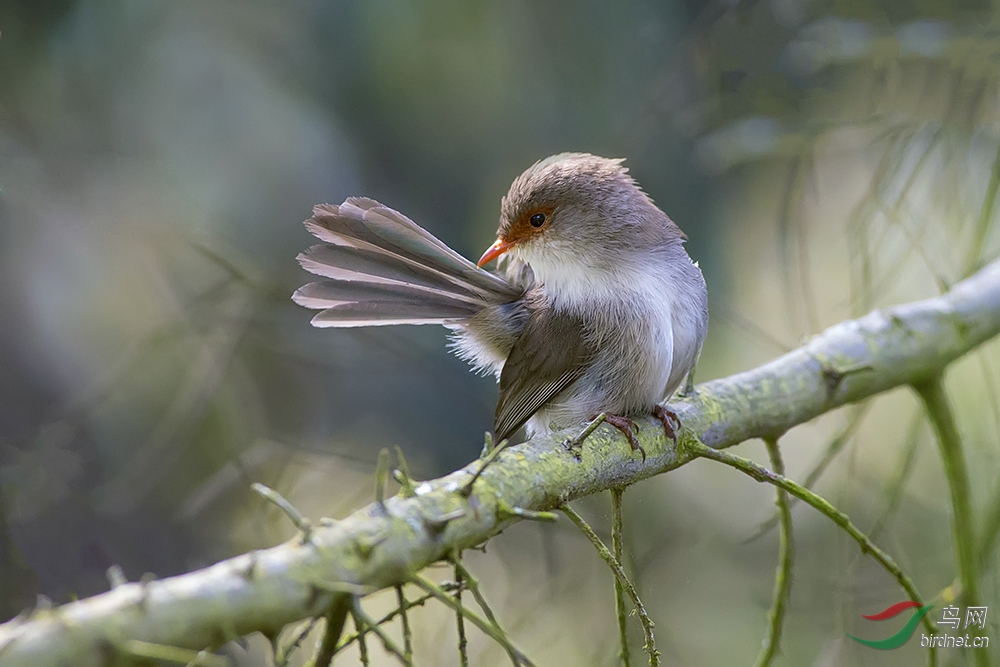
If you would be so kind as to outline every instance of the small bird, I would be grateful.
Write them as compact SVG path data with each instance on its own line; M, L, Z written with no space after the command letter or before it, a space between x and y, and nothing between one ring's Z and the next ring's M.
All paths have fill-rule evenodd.
M500 386L493 433L499 443L525 425L529 436L565 428L600 415L626 435L634 450L641 451L631 417L654 414L675 441L676 415L661 406L693 368L699 356L708 324L707 288L701 271L684 249L685 235L638 186L620 160L580 153L562 153L537 162L516 178L502 201L497 240L474 265L400 213L368 198L348 198L342 205L317 205L304 226L322 241L297 257L304 268L329 280L307 284L293 294L295 303L322 311L311 320L316 327L354 327L399 324L442 324L453 331L452 349L479 370L496 374ZM480 268L503 255L500 274Z

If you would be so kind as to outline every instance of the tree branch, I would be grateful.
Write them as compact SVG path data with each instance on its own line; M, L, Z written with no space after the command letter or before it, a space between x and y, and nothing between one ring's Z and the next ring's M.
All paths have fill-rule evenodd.
M305 540L302 535L279 546L229 559L205 569L158 581L123 584L104 594L51 609L42 608L0 626L0 659L6 667L70 664L84 666L109 665L122 658L117 647L135 642L200 650L258 630L273 637L285 624L325 613L353 591L382 589L412 580L412 574L457 550L481 544L524 516L510 510L552 510L571 500L657 475L687 463L693 455L666 439L658 420L638 420L645 459L634 453L616 429L601 424L579 449L568 450L560 443L582 431L584 425L509 448L481 475L468 499L458 492L480 465L477 461L445 477L418 485L412 498L399 495L371 505L338 522L313 528ZM753 438L773 437L834 408L904 384L917 384L940 373L947 365L1000 332L1000 262L994 262L943 296L892 308L836 325L798 349L756 369L700 385L696 395L670 405L683 421L682 441L694 437L717 449Z

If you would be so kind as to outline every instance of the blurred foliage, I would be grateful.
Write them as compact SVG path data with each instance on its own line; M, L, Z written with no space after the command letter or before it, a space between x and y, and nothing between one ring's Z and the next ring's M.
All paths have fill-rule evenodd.
M343 514L370 501L375 454L381 446L401 445L417 478L439 475L471 460L492 417L495 387L448 354L438 328L314 331L287 296L306 279L293 258L310 240L299 224L314 203L363 193L401 210L470 257L492 241L500 198L515 175L536 159L567 149L625 157L641 184L685 230L708 278L713 320L698 378L728 374L763 362L834 322L877 307L934 294L997 255L999 23L990 3L791 0L667 3L388 1L361 2L136 0L94 3L51 1L0 3L0 603L0 617L11 617L42 593L60 601L105 590L104 570L118 562L133 580L149 570L165 577L283 538L289 530L248 491L254 479L280 490L311 516ZM702 462L628 491L625 528L634 569L669 664L742 664L755 654L763 633L775 559L774 535L743 543L771 513L772 494ZM803 479L836 435L858 418L817 487L865 528L879 526L881 542L928 593L945 589L954 577L948 497L930 432L907 392L895 392L859 412L848 409L796 430L782 441L790 476ZM571 526L516 526L470 560L511 635L541 664L613 664L615 628L610 579ZM787 665L912 664L923 656L916 645L876 656L843 641L843 631L859 631L859 617L898 601L895 586L822 519L796 508L796 568L782 654ZM976 515L997 506L1000 351L995 343L953 368L948 380L968 450ZM453 623L444 611L414 615L418 656L454 665ZM475 664L502 664L503 654L470 636ZM989 566L981 588L985 604L1000 604L997 569ZM586 508L598 525L607 510L597 499ZM995 615L988 632L1000 644Z

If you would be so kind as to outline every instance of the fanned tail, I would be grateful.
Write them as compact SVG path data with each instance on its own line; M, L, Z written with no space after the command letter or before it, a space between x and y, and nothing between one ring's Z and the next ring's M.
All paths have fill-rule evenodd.
M353 327L398 324L449 324L469 318L487 306L512 300L519 296L520 290L499 277L479 268L403 215L369 198L349 198L340 206L325 204L316 206L310 219L305 222L307 229L325 243L311 247L297 258L305 270L330 279L305 285L293 294L293 301L308 308L323 310L311 320L316 327Z

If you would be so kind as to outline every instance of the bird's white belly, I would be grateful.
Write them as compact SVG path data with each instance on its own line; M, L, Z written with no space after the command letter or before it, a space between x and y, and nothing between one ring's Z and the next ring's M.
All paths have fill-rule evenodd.
M600 352L595 362L580 379L536 414L527 424L529 435L561 429L603 413L621 415L637 415L650 411L654 405L664 398L671 378L674 349L672 300L655 284L648 290L621 290L614 299L603 299L599 308L591 305L590 312L597 320L593 329L599 333L595 346Z

